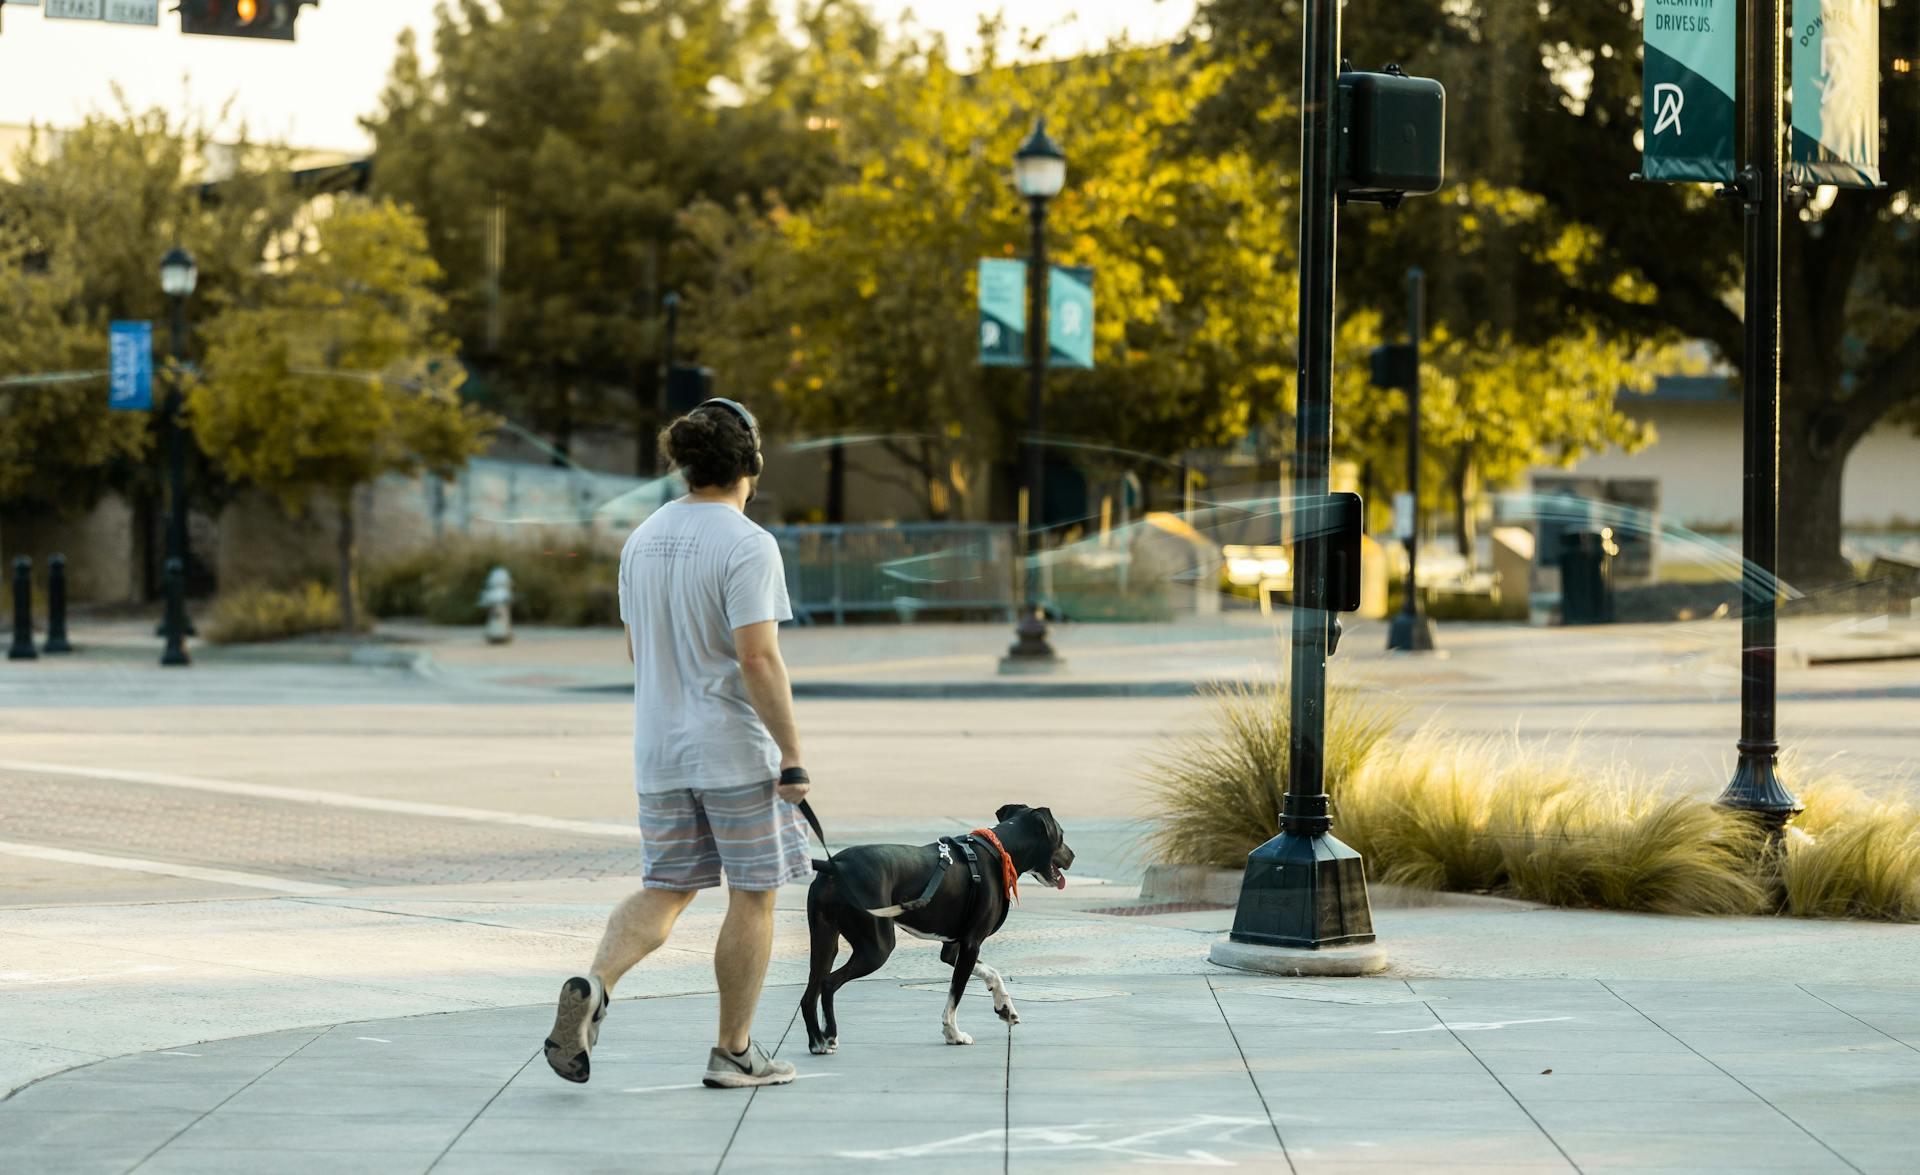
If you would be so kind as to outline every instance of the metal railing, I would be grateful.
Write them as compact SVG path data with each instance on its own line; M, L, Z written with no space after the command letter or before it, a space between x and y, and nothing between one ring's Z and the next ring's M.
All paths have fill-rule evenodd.
M844 622L849 614L893 613L905 622L924 612L990 612L1011 620L1015 612L1018 560L1014 527L1006 524L944 523L904 523L900 524L793 525L768 528L780 544L793 611L801 623Z

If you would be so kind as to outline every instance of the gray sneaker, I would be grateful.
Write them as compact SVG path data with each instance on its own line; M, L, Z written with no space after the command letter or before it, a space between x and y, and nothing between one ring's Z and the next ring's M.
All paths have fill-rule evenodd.
M703 1083L712 1088L736 1088L786 1084L796 1079L796 1068L790 1063L769 1058L757 1043L750 1041L748 1049L738 1057L719 1047L712 1048Z
M558 998L554 1026L544 1044L545 1058L556 1074L571 1082L586 1083L590 1076L589 1053L596 1043L600 1025L607 1014L609 999L599 978L590 976L576 976L566 981Z

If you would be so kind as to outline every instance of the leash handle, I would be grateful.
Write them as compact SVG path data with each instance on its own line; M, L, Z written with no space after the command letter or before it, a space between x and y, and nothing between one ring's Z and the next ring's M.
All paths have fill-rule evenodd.
M828 848L822 825L809 801L803 798L797 805L799 809L824 849L828 849L828 856L832 855ZM804 767L790 767L782 770L778 783L788 786L810 784L810 776Z

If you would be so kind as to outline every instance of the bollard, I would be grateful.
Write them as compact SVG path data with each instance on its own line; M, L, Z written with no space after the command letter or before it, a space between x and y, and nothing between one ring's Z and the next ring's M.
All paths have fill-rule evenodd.
M8 655L8 660L30 660L38 658L32 635L32 587L31 578L32 560L26 556L18 556L13 563L13 580L12 585L14 609L13 639Z
M184 600L185 579L184 565L179 558L170 558L164 564L164 578L166 586L166 610L163 623L166 637L166 645L161 661L163 667L183 667L191 664L185 641L187 627Z
M49 560L48 600L49 616L47 634L42 651L48 654L67 654L73 651L67 633L66 602L66 559L64 555L55 554Z

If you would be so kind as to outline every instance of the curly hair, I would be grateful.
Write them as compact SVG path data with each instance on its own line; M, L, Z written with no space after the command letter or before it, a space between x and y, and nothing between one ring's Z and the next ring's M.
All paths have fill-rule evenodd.
M755 445L749 428L732 413L721 408L698 409L672 422L659 436L660 450L675 469L682 473L691 489L728 488L755 471Z

